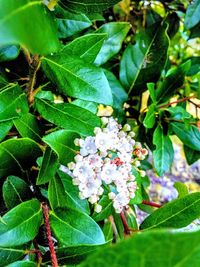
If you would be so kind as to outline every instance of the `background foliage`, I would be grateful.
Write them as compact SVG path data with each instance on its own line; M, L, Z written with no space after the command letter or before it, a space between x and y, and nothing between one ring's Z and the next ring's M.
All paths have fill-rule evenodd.
M190 194L179 185L179 198L172 201L155 210L142 204L143 200L150 201L147 193L148 177L142 178L136 206L150 213L140 226L136 224L135 205L131 204L129 210L123 212L131 232L127 232L126 226L120 215L115 214L109 199L105 196L101 199L102 211L97 215L85 200L80 200L77 188L72 184L71 177L59 168L61 164L66 166L74 158L77 149L73 142L75 138L93 135L94 127L100 126L100 116L114 116L122 123L129 122L136 133L137 140L143 143L152 153L152 165L146 160L142 166L144 170L153 168L159 177L169 170L174 159L173 143L175 135L183 143L185 155L189 166L200 158L199 106L200 62L199 48L200 44L200 0L188 1L134 1L124 0L120 3L116 0L49 1L31 0L0 0L0 180L1 185L0 204L1 211L0 224L0 266L23 267L56 265L53 261L47 228L44 226L49 220L59 266L65 265L72 266L160 266L199 266L200 258L199 233L178 233L169 229L185 227L200 216L200 192ZM127 235L132 233L134 237L121 241ZM46 202L50 210L45 214Z

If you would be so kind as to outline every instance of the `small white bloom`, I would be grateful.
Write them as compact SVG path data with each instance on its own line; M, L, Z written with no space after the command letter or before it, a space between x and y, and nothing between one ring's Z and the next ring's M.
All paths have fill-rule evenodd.
M102 206L98 204L96 204L94 208L94 210L96 213L100 213L102 209Z
M127 132L131 131L131 128L129 124L125 124L123 127L123 129L126 133Z

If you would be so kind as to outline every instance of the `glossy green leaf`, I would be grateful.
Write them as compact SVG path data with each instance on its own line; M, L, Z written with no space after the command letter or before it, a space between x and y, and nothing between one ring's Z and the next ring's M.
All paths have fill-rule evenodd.
M27 113L19 118L14 120L14 124L16 128L22 137L27 137L36 141L37 142L41 142L41 131L39 127L38 123L36 119L36 117L29 113Z
M25 248L17 247L0 247L0 259L1 259L0 263L0 267L4 267L8 264L21 259L25 256L25 252L26 252Z
M59 165L58 162L58 157L55 152L48 147L47 147L45 151L44 156L43 155L41 166L38 175L36 184L39 185L44 184L48 182L52 179L53 179L57 170Z
M42 152L40 148L37 143L36 143L30 139L26 138L19 138L17 139L10 139L1 143L0 146L0 177L7 175L18 173L19 171L23 171L27 169L32 166L35 162L38 156L39 157L40 156Z
M156 117L155 116L156 109L155 104L152 104L148 107L148 111L147 112L144 120L143 123L146 128L153 128L153 125L154 127Z
M193 164L195 162L200 159L200 151L198 151L194 150L189 147L185 145L184 146L184 151L187 162L189 165Z
M0 122L2 122L17 118L28 112L28 105L26 97L21 88L16 84L10 84L2 90L0 92Z
M34 262L30 261L19 261L12 263L6 266L7 267L36 267L36 264Z
M67 53L65 54L76 56L81 58L90 63L93 63L99 52L108 34L102 33L95 34L90 34L84 35L75 39L64 47L61 52L64 54Z
M199 207L200 203L200 192L196 192L185 196L181 198L172 201L166 204L162 207L153 212L153 213L146 218L140 226L141 229L164 228L163 227L181 228L187 226L200 216L200 211Z
M95 60L95 64L97 65L101 65L108 61L108 60L120 51L123 42L127 34L130 29L130 24L126 22L113 22L102 25L96 32L99 33L105 33L107 34L107 38L104 43L100 51Z
M100 0L84 0L80 1L76 0L61 0L62 5L67 9L78 11L80 11L84 13L89 13L100 12L110 7L119 2L118 0L106 0L108 1Z
M195 38L200 37L200 24L199 22L196 26L190 29L190 34L189 39L191 39Z
M0 46L0 62L13 60L14 59L18 57L20 51L20 47L15 45L10 45L8 46Z
M93 135L94 129L96 127L100 126L100 119L95 115L89 111L80 107L76 106L72 104L54 104L43 99L36 99L36 107L39 112L43 118L63 128L79 133L83 135Z
M14 176L8 176L6 180L3 185L3 198L6 205L10 210L19 204L31 198L32 194L32 193L29 187L25 181L18 177Z
M149 93L150 97L154 104L156 102L155 89L155 84L153 83L148 83L147 86Z
M42 63L43 69L48 78L57 86L59 90L67 96L69 96L95 102L100 103L107 105L112 105L112 97L111 90L109 86L108 82L102 70L86 62L79 58L61 53L51 56L42 58Z
M58 31L58 37L61 38L66 38L72 36L77 33L85 29L86 29L92 25L92 23L85 14L79 13L70 12L66 10L65 10L59 6L57 6L55 10L55 12L57 19L56 19Z
M65 174L64 170L58 172L59 177L60 177L64 187L65 192L65 196L66 206L70 208L78 210L88 214L90 214L90 210L88 202L86 199L80 199L79 194L79 190L77 186L72 184L72 177L70 177L66 172Z
M120 63L120 80L122 84L126 89L129 94L137 94L141 91L146 89L146 83L157 81L160 76L162 69L164 68L167 57L167 53L169 42L168 38L166 34L166 26L160 26L156 24L150 28L143 32L142 31L136 36L136 45L129 45L125 50L123 54L122 59Z
M12 127L13 123L12 121L7 121L3 122L0 122L0 141L2 141L6 136Z
M98 104L94 102L87 101L79 99L77 99L72 102L70 103L75 105L81 107L95 114L97 114L98 108Z
M172 122L174 123L170 123L174 132L183 143L187 146L194 150L199 151L200 151L200 133L199 129L195 126L193 125L189 125L189 127L182 123L178 122Z
M6 0L8 1L1 0L0 3L1 8L0 13L0 45L19 44L29 49L32 53L47 54L54 51L58 49L58 41L56 33L56 29L53 18L51 14L40 0ZM32 35L27 34L27 28L31 34Z
M187 76L192 76L198 73L199 71L200 73L200 57L196 57L198 56L194 57L190 57L185 60L185 61L190 60L191 62L191 66L188 72L187 71Z
M177 190L178 194L178 198L180 198L184 197L189 194L189 192L187 187L188 186L181 182L175 182L174 184L174 188Z
M48 135L43 138L43 141L48 144L51 148L53 150L57 153L59 160L60 163L66 165L70 162L73 161L74 158L77 153L77 148L74 143L75 138L80 138L80 137L77 133L68 131L66 130L59 130Z
M58 262L60 265L67 264L67 265L70 264L70 266L74 264L77 264L84 260L87 256L95 251L99 248L105 246L103 245L79 245L75 246L66 246L56 249L56 254ZM51 256L49 252L48 252L44 255L43 260L43 262L46 264L51 264Z
M162 231L151 231L143 233L134 234L133 238L128 238L123 241L118 243L114 246L106 247L94 253L86 259L86 261L81 264L80 263L80 267L111 267L109 266L116 267L120 266L133 267L188 267L190 266L195 267L199 267L200 251L200 243L199 245L200 232L186 233L174 233L164 230Z
M183 85L185 76L189 70L191 65L191 64L190 60L182 64L178 67L170 70L167 74L163 81L160 85L156 91L156 98L158 102L163 102L173 96L178 88L179 88Z
M50 222L52 230L57 240L63 245L67 246L71 245L90 244L103 244L105 241L103 234L99 226L95 222L95 221L86 214L72 209L67 209L63 210L59 210L55 213L52 212L50 216Z
M160 125L158 125L154 132L153 137L153 143L156 147L156 148L153 152L153 158L154 166L158 174L161 176L166 172L168 171L173 161L174 156L174 152L171 140L170 140L169 136L165 135Z
M11 210L3 216L3 220L5 223L0 222L0 247L16 246L24 244L33 239L37 235L42 219L42 213L39 201L37 200L29 200L31 201L24 202Z
M200 11L200 0L194 0L188 7L186 13L184 24L186 29L190 29L192 28L200 22L200 15L199 17Z
M97 213L95 212L92 217L94 220L98 222L99 221L103 220L107 218L112 214L113 210L113 204L112 199L111 201L107 195L103 195L99 202L97 203L100 204L102 207L102 209L100 213Z

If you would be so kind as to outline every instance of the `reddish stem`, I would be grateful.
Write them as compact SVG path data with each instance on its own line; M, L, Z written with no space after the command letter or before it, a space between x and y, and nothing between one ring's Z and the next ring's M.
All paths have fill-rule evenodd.
M147 205L154 207L155 207L159 208L163 206L160 204L149 201L144 200L143 199L142 204Z
M46 203L43 202L42 205L43 216L45 225L46 231L48 242L50 252L51 256L52 263L52 267L58 267L58 264L56 255L53 242L51 234L51 232L49 220L49 209Z
M172 105L173 104L184 102L192 98L195 98L195 96L189 96L191 97L187 97L180 99L177 100L163 105L159 106L159 108L164 108Z
M126 235L130 235L131 230L128 225L127 220L123 211L120 213L121 220L123 224L124 228L124 234Z

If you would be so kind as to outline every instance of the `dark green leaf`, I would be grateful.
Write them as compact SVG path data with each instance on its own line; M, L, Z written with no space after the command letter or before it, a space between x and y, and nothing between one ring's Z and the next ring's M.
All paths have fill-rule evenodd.
M91 102L79 99L77 99L72 102L70 103L75 105L81 107L95 114L97 114L98 106L98 104L94 102Z
M15 45L10 45L8 46L0 46L0 62L13 60L14 59L18 57L20 51L20 47Z
M37 235L42 219L42 214L40 204L38 200L29 200L31 201L24 202L14 208L4 215L2 219L3 219L4 223L0 222L0 247L17 246L26 243L31 240Z
M8 176L6 180L3 185L3 198L6 205L9 209L11 209L15 207L17 205L31 198L32 194L32 193L28 185L23 180L18 177L14 176Z
M187 267L191 266L194 267L199 267L200 251L200 246L199 242L200 236L200 232L186 233L174 233L164 230L162 231L152 231L143 233L135 234L132 238L128 238L114 246L107 247L100 250L88 257L85 262L83 262L79 267L111 267L118 267L122 266L131 267Z
M108 34L102 33L94 34L88 34L75 39L64 47L61 52L64 54L67 53L65 54L76 56L81 58L90 63L93 63L99 52Z
M17 247L12 247L14 248L8 247L0 247L0 259L1 259L0 263L0 267L4 267L8 264L20 259L22 259L25 255L26 251L25 248Z
M17 139L10 139L1 143L0 146L0 177L7 175L18 173L19 171L23 171L28 168L32 166L32 164L34 164L36 159L40 156L42 152L39 146L35 142L30 139L26 138L21 138Z
M187 185L183 184L185 183L179 182L175 182L174 184L174 188L177 190L178 194L178 198L180 198L184 197L189 194L188 190Z
M123 42L127 34L130 29L130 24L126 22L113 22L102 25L96 32L99 33L105 33L107 34L107 38L104 43L100 51L95 60L95 64L97 65L101 65L108 61L108 60L120 51Z
M79 13L73 13L63 9L59 6L57 6L55 10L55 12L57 19L56 19L58 30L58 37L61 38L66 38L71 36L91 26L93 24L92 23L85 14Z
M189 39L200 37L200 24L199 22L196 26L190 29L190 34Z
M66 200L66 206L70 208L78 210L88 214L90 214L90 211L88 201L85 199L80 199L79 194L79 190L77 186L73 185L72 180L72 176L71 178L68 174L64 173L64 169L63 171L59 171L58 173L60 177L64 187L66 196L64 197L66 197L65 202Z
M58 41L56 33L56 28L51 14L40 0L21 0L15 1L11 0L3 1L5 0L0 0L0 4L1 8L0 13L0 45L17 44L24 46L29 49L32 53L47 54L54 51L58 49ZM31 34L27 34L27 28Z
M100 204L102 207L102 209L100 213L97 213L95 212L92 217L94 220L98 222L99 221L103 220L107 218L112 214L113 210L113 205L112 200L109 199L107 195L103 195L99 202L97 203Z
M36 264L34 262L30 261L19 261L12 263L6 266L7 267L36 267Z
M163 227L181 228L187 226L200 216L200 208L199 210L200 202L200 192L196 192L185 196L181 198L172 201L166 204L162 207L153 212L153 213L146 218L140 226L141 229L164 228Z
M155 114L156 108L155 104L151 104L148 108L148 111L147 112L144 120L143 123L146 128L153 128L153 127L155 123L155 118L156 120Z
M51 148L47 147L44 154L41 165L38 175L36 184L39 185L44 184L48 182L52 179L53 179L58 168L58 158L56 154Z
M2 141L6 136L12 127L13 123L12 121L7 121L3 122L0 122L0 141Z
M58 89L66 95L69 96L95 102L100 103L107 105L112 105L112 94L107 80L102 70L86 62L79 58L64 54L61 52L60 54L56 54L52 56L42 58L42 63L43 69L48 78L55 84L57 85Z
M166 110L169 111L171 116L170 117L174 119L181 120L188 120L192 118L190 117L192 117L190 113L187 112L185 108L182 107L177 105L178 106L172 107L170 107Z
M190 29L196 25L200 22L200 15L199 17L200 11L200 0L194 0L188 7L186 13L184 24L186 29Z
M148 83L147 86L150 96L150 97L154 104L156 102L155 91L155 84L153 83Z
M160 125L158 125L154 132L153 137L153 144L156 145L156 149L153 152L153 158L154 166L157 172L160 176L164 174L164 173L168 171L173 161L174 156L174 152L171 140L170 140L169 136L165 135L164 134L162 129Z
M174 132L183 143L187 146L194 150L199 151L200 151L200 133L199 129L195 126L194 125L190 125L189 127L182 123L176 122L172 122L174 123L170 123Z
M95 115L89 111L80 107L76 106L72 104L54 104L43 99L36 99L36 107L42 117L58 126L65 128L65 129L73 131L79 133L83 135L93 135L94 129L95 127L100 126L100 119Z
M6 86L8 83L7 79L5 77L1 72L0 75L0 89L2 89L2 87Z
M14 119L14 124L16 128L22 137L27 137L36 141L36 142L40 142L41 140L41 136L40 129L38 123L36 119L36 117L29 113L26 114L15 120Z
M26 96L23 92L21 88L16 84L10 84L4 89L0 91L0 122L6 121L17 118L27 113L29 108L28 107Z
M146 89L146 83L157 81L165 64L167 57L167 53L169 42L168 38L166 34L166 26L158 26L157 24L143 32L142 31L136 36L136 45L129 45L124 52L122 59L120 63L120 80L122 84L126 89L129 95L133 90L133 94L138 94L142 90Z
M100 247L102 247L105 245L78 245L76 246L67 246L60 248L56 249L56 254L58 261L58 263L62 265L65 264L72 266L70 265L72 264L77 264L84 260L88 255L95 251ZM47 264L51 264L51 256L49 252L48 252L44 255L43 259L43 263Z
M66 165L70 162L73 161L74 158L77 153L77 148L74 143L75 138L79 138L80 136L76 133L65 130L61 130L54 132L44 137L43 140L46 143L57 153L59 160L60 163Z
M199 71L200 73L200 57L190 57L188 58L184 61L191 60L191 66L189 70L186 75L188 76L192 76L198 73Z
M189 165L193 164L195 162L200 159L200 151L198 151L194 150L189 147L185 145L184 146L184 151L187 162Z
M73 11L80 11L84 13L91 13L100 12L110 7L119 2L118 0L106 0L108 1L100 0L84 0L80 1L74 0L61 0L62 5L67 9L69 9Z
M170 70L156 91L156 98L158 102L163 102L166 100L167 100L174 95L175 91L183 85L185 75L186 75L190 68L191 64L190 60L182 64L178 67Z
M95 222L95 221L86 214L78 211L70 209L64 210L59 210L55 213L52 212L50 216L50 223L54 234L57 240L63 245L67 246L71 245L90 244L103 244L105 241L103 234L99 226Z

